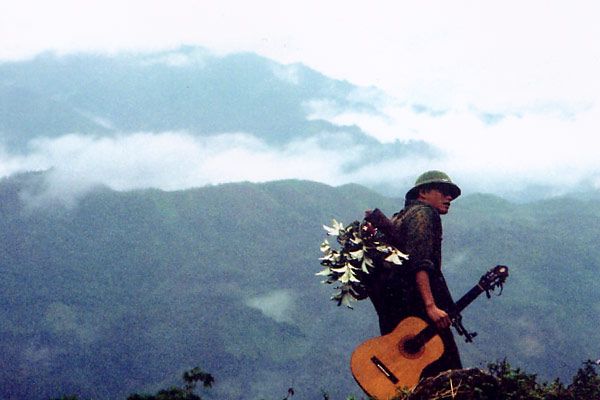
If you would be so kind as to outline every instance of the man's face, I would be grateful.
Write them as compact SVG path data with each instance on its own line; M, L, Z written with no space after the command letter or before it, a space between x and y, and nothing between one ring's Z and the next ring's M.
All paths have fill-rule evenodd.
M419 194L419 199L425 203L430 205L438 210L440 214L447 214L449 210L450 204L453 198L447 189L442 186L426 190L421 190Z

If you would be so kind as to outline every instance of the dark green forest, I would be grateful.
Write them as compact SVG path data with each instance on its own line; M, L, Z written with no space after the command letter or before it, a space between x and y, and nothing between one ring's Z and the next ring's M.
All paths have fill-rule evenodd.
M0 181L0 361L0 399L48 399L66 395L98 399L124 399L133 393L150 393L180 383L181 372L199 365L214 376L217 383L201 398L254 399L282 398L292 386L296 399L339 398L362 394L349 373L349 354L358 343L379 333L374 312L368 301L358 302L352 311L328 301L333 289L319 282L319 245L325 234L322 226L335 218L347 223L362 216L364 209L378 207L389 215L403 206L400 199L387 198L358 185L335 187L304 181L280 181L261 184L235 183L174 192L151 190L117 192L98 186L73 205L31 201L44 189L44 173L16 175ZM465 326L480 333L472 344L459 343L466 367L481 367L505 358L514 366L538 374L540 379L569 381L584 360L600 358L600 292L597 277L600 253L596 244L600 213L595 199L558 198L518 205L490 195L468 194L458 199L444 220L444 262L447 280L456 298L462 296L492 265L507 264L512 270L501 297L479 298L463 313Z

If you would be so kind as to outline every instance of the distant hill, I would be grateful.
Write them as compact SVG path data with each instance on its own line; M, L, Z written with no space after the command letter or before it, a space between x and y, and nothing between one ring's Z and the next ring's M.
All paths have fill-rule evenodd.
M43 185L44 173L17 175L0 181L0 360L0 398L41 398L70 394L101 399L124 398L132 392L151 392L178 382L181 371L197 365L214 375L216 383L207 398L250 399L283 397L292 386L298 399L319 399L325 391L334 399L361 392L351 378L348 363L351 350L361 341L378 333L376 318L369 302L358 303L354 311L336 307L328 298L332 288L319 283L318 246L325 236L321 225L335 218L346 223L361 217L364 209L378 207L390 214L402 206L401 200L387 198L358 185L334 187L307 181L281 181L262 184L237 183L173 192L154 190L117 192L99 186L70 208L57 205L32 206L27 199ZM445 220L445 274L456 298L473 285L489 267L504 262L512 271L502 297L478 300L463 313L466 327L479 332L474 344L459 343L467 366L476 366L507 357L512 364L547 377L570 377L581 361L600 355L600 292L596 277L600 261L600 251L596 245L600 214L593 201L562 199L519 205L486 194L460 197Z
M372 100L355 95L358 88L346 82L331 79L300 64L283 65L251 53L234 54L222 57L213 55L203 48L185 47L169 52L107 56L88 54L61 56L48 53L26 61L0 63L0 142L14 150L25 150L28 142L37 137L56 137L71 133L90 135L110 135L115 133L185 131L202 136L236 132L247 132L274 146L323 134L335 136L342 132L347 141L370 145L375 156L390 156L409 151L429 151L429 147L422 142L398 143L384 146L354 126L337 125L311 117L310 102L318 101L343 109L378 113Z
M326 115L339 112L379 115L385 95L375 88L357 87L347 82L332 79L300 64L283 65L252 53L241 53L219 56L199 47L183 47L172 51L107 55L83 53L64 55L46 53L29 60L14 62L0 62L0 147L3 151L5 164L0 172L3 176L32 169L56 167L55 152L79 142L109 143L120 149L123 140L141 135L152 139L164 135L185 137L204 150L220 140L230 144L234 135L240 141L239 146L251 153L318 154L336 159L333 169L346 175L386 160L395 160L407 157L433 157L437 151L423 141L408 140L382 144L357 126L326 120ZM69 152L72 157L56 156L67 164L79 158L84 165L111 161L88 154L77 157ZM380 182L370 184L380 192L395 193L404 182ZM120 188L104 176L80 172L80 176ZM198 185L232 179L228 177L203 177L194 178ZM82 168L65 164L57 175L69 175L69 171ZM154 182L143 187L175 188ZM128 190L144 184L134 184L126 180ZM101 156L105 152L89 150L91 154ZM339 160L341 152L349 155ZM90 149L84 143L79 149Z

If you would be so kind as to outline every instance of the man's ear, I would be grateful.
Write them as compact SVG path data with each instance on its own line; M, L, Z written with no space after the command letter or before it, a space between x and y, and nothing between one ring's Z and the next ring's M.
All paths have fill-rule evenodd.
M417 198L419 198L423 196L424 195L428 194L434 188L426 186L424 187L419 189L418 191Z

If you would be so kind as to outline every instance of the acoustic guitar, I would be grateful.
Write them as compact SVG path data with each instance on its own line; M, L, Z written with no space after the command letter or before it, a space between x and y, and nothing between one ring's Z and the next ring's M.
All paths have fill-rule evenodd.
M356 381L366 394L373 398L381 400L389 400L398 394L398 390L404 388L412 389L419 383L421 372L429 365L441 357L444 351L444 345L434 326L427 324L423 319L416 317L408 317L400 322L391 333L365 341L356 348L351 357L351 371ZM462 325L460 312L485 291L489 299L492 290L497 287L502 287L508 275L508 267L499 264L482 276L478 283L456 302L456 308L449 313L454 326L461 335L465 335L465 340L470 342L476 334L467 332Z

